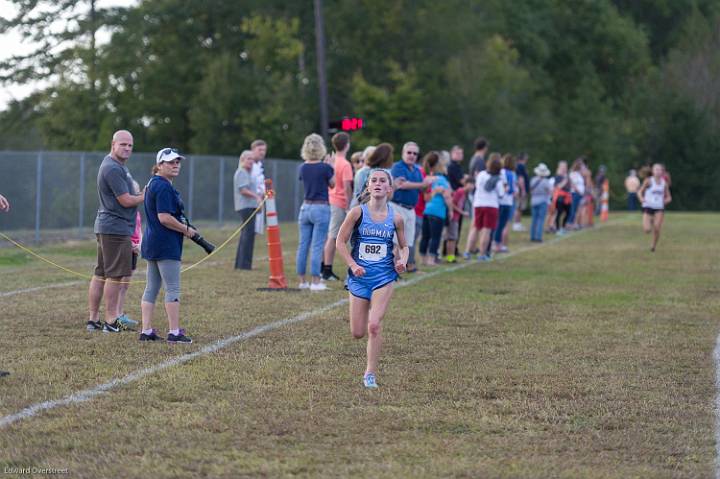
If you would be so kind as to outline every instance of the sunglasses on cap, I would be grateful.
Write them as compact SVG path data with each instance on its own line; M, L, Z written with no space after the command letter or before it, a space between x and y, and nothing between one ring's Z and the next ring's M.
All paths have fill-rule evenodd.
M179 154L179 150L175 148L166 148L161 151L161 156L165 156L171 154L171 153L175 153Z

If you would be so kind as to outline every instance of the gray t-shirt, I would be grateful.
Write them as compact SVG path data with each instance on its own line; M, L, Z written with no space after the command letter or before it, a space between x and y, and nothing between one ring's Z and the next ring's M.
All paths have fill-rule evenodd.
M97 185L99 200L99 206L94 226L94 233L99 234L108 234L130 236L134 233L137 207L123 207L116 198L126 193L133 195L133 179L127 167L114 159L108 154L103 160L100 166L97 178Z
M240 193L240 189L246 188L255 193L257 192L257 178L240 166L235 173L233 182L234 200L234 206L236 211L249 208L257 208L259 202L254 198L246 196Z
M545 204L549 203L552 195L553 189L551 182L547 177L542 177L536 176L531 179L529 188L531 196L531 206L534 206L545 203Z

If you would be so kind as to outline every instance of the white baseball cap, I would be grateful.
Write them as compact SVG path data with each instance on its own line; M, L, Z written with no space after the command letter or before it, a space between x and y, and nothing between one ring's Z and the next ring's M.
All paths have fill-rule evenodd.
M167 162L172 161L176 159L185 160L185 157L181 155L177 149L173 148L164 148L159 150L156 157L156 164L159 164L163 162Z

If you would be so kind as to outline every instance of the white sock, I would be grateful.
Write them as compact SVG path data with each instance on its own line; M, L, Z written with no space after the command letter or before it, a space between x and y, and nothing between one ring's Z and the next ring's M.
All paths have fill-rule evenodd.
M142 330L142 334L148 335L152 334L152 328L150 329L144 329Z
M169 333L173 335L178 336L180 334L180 330L179 329L175 329L173 330L169 330Z

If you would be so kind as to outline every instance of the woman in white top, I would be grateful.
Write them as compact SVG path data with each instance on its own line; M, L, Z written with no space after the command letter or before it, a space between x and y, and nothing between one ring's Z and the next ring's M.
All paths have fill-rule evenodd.
M638 197L642 203L643 217L643 229L646 234L653 233L653 238L650 252L654 252L659 238L664 218L664 207L672 201L668 183L664 178L665 172L663 164L655 163L652 168L652 176L645 179L638 193Z

